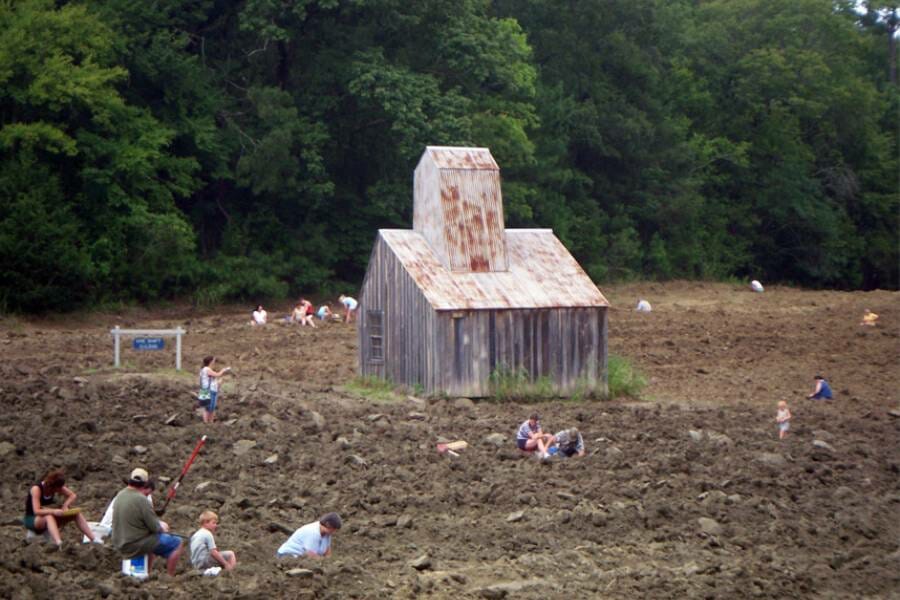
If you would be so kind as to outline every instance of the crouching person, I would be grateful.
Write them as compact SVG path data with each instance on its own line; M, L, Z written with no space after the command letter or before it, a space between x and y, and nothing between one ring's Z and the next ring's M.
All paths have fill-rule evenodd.
M217 531L219 520L215 512L206 510L199 517L200 528L191 536L190 541L191 562L194 568L203 571L212 567L221 567L227 570L233 570L237 563L235 552L226 550L222 551L218 550L213 534Z
M152 568L153 556L160 556L166 559L167 572L171 576L175 575L178 560L182 552L182 543L180 538L168 533L168 526L157 518L143 491L151 485L147 471L141 468L135 468L132 472L125 488L119 492L113 502L112 545L126 558L132 558L146 554L150 554L148 568Z
M284 544L277 550L277 557L327 557L331 555L331 546L332 536L342 527L342 520L337 513L332 512L324 515L318 521L307 524L296 530Z
M585 447L582 435L577 428L573 427L559 432L554 435L558 446L559 453L567 458L575 456L582 457L585 455Z

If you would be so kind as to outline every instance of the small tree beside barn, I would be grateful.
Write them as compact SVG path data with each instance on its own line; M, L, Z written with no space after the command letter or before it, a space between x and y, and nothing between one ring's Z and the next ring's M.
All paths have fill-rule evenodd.
M559 395L582 391L607 393L607 300L550 229L505 229L499 168L487 148L426 147L414 174L414 213L412 230L383 229L378 232L361 292L358 327L360 374L423 389L427 393L479 397L491 395L491 375L498 373L524 374L532 381L547 381Z

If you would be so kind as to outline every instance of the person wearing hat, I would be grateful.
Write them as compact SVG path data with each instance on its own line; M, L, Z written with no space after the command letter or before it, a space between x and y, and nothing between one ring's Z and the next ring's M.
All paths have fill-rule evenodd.
M117 494L109 502L101 520L94 529L94 533L102 543L103 539L108 538L111 534L113 522L113 511L115 500ZM151 478L146 486L139 490L146 498L151 507L153 507L153 501L152 494L155 488L155 483ZM161 524L166 528L167 524L161 521ZM126 484L128 480L124 480Z
M318 521L307 524L297 529L277 551L276 555L280 557L327 557L331 555L331 545L332 537L342 526L342 519L336 512L331 512L322 516Z
M155 555L166 558L168 575L174 576L179 558L182 552L182 543L180 538L168 533L168 526L160 521L152 509L145 492L151 485L147 471L142 468L135 468L131 473L126 488L119 492L113 502L113 513L111 537L113 546L126 558L132 558L146 554L150 554L150 568Z
M585 454L585 448L582 436L578 429L573 427L559 432L554 435L558 446L558 453L568 457L576 456L583 457Z

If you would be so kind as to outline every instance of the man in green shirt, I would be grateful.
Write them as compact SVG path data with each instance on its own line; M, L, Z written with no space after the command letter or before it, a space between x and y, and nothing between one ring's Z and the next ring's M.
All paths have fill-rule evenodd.
M132 471L127 487L118 493L113 502L112 544L126 559L146 554L150 555L148 568L151 568L154 555L163 556L167 561L167 573L174 577L178 560L182 551L180 538L167 533L168 527L158 519L142 490L150 485L149 475L145 469L137 468Z

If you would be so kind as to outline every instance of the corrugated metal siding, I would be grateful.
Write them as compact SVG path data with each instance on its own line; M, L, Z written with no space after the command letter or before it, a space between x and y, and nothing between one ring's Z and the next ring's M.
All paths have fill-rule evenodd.
M379 234L397 257L434 309L442 310L538 308L608 306L608 302L551 230L506 230L509 266L507 271L480 273L451 272L444 268L420 233L407 230L381 230Z
M443 231L451 270L463 272L490 272L507 270L508 266L499 171L477 171L441 170L440 175L440 198L444 223Z
M438 261L451 271L470 272L504 271L508 268L501 189L499 169L487 149L428 147L421 158L414 175L413 229L421 234L434 251Z

